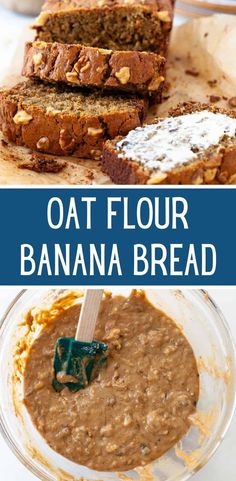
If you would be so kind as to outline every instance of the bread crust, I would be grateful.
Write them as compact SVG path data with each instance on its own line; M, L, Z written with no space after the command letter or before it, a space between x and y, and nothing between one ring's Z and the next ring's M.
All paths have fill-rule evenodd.
M103 150L102 165L102 170L109 175L114 183L121 184L133 184L166 185L194 185L231 184L236 174L236 138L234 143L230 142L227 146L222 146L213 152L207 152L205 157L183 166L174 169L165 173L161 173L154 177L138 163L118 155L120 154L116 149L116 143L123 138L121 137L105 143ZM176 116L203 110L207 109L213 112L219 112L224 113L236 119L236 112L223 109L215 106L193 102L187 102L180 105L171 111L171 115Z
M173 116L173 117L186 114L190 114L196 112L207 110L214 113L222 113L227 115L233 118L236 118L236 111L234 110L229 110L218 106L213 104L203 103L195 101L187 101L185 102L179 103L177 106L169 110L169 116Z
M64 82L71 86L92 87L113 90L129 91L153 95L160 94L164 84L165 58L150 52L111 51L104 49L82 46L78 44L70 45L57 43L35 42L27 42L25 48L25 54L22 75L29 78L38 78L44 81L55 82Z
M145 0L141 3L136 0L130 0L128 3L127 0L68 0L46 0L42 8L42 12L57 13L69 11L74 11L80 9L89 9L93 8L98 9L111 9L118 8L124 6L128 6L132 7L137 6L149 8L156 11L170 10L170 0Z
M120 134L125 135L132 129L141 125L146 112L146 100L131 97L128 104L124 102L124 107L122 110L120 101L117 107L117 111L105 111L99 112L99 95L87 93L87 97L91 94L91 101L96 110L96 100L98 103L98 114L83 113L79 115L75 112L57 111L45 104L45 107L40 106L33 102L26 101L24 94L24 86L30 83L24 83L18 85L12 89L0 91L0 125L1 129L8 140L12 141L18 145L25 146L33 150L55 155L72 155L84 158L100 158L103 144L107 139L111 139ZM79 95L83 97L83 93L77 91L73 94L75 103ZM45 92L55 88L45 85Z

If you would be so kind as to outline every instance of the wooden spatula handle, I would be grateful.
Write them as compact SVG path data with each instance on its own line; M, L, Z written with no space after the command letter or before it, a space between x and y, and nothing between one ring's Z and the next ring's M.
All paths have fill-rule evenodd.
M75 340L83 342L92 342L94 339L94 333L98 314L101 301L103 294L103 289L98 289L94 290L90 289L86 291L86 293L82 307L80 317L76 334Z

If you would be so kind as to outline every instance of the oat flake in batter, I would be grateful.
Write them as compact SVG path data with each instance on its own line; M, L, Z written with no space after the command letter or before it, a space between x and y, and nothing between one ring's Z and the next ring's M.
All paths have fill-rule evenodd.
M61 336L74 336L81 305L75 305L56 317L42 332L31 348L25 370L25 404L37 429L54 450L72 461L100 471L122 471L146 464L161 456L186 434L190 426L189 415L195 413L199 392L199 378L195 358L191 347L181 331L173 321L149 303L143 291L133 291L129 298L107 295L102 302L96 332L95 339L109 344L109 352L107 364L101 371L99 375L86 389L73 393L66 389L59 393L55 392L51 384L53 375L52 363L55 342Z

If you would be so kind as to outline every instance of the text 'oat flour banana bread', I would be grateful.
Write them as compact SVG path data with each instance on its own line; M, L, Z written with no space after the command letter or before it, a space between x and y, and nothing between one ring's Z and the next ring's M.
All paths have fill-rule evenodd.
M37 31L37 39L47 42L56 42L72 44L77 43L87 46L93 46L111 50L148 51L154 52L165 56L167 50L172 23L173 11L171 0L47 0L40 15L35 23L34 27Z
M71 45L56 43L49 43L37 41L32 43L28 42L25 47L25 52L24 65L22 74L29 78L38 78L44 81L55 82L63 82L72 86L91 87L129 91L135 91L141 93L152 95L161 92L164 82L164 77L165 59L162 57L151 52L142 52L114 51L91 47L82 46L78 44Z
M106 142L103 154L102 165L104 172L108 174L115 183L122 184L226 184L231 182L231 178L236 174L236 112L229 112L213 106L187 103L170 112L172 116L165 119L160 119L157 123L138 128L131 132L125 137Z
M11 89L4 89L0 91L0 127L6 137L18 145L22 145L34 150L57 155L73 155L86 158L97 158L101 155L102 145L106 139L111 139L118 135L125 135L132 129L141 125L145 112L145 101L132 96L115 95L111 96L74 89L72 91L66 87L52 86L34 81L29 81L19 84Z

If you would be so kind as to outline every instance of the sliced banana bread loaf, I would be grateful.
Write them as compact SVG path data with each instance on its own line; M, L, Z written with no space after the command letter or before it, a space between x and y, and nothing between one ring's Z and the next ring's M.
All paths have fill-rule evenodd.
M172 111L172 117L161 119L155 124L139 127L132 131L125 137L106 142L104 149L102 163L104 172L108 174L115 183L124 184L228 184L236 173L236 112L229 112L213 106L189 103L181 106Z
M32 81L19 84L11 89L0 90L0 127L7 138L17 144L26 146L33 150L58 155L64 155L68 154L86 158L98 158L101 154L102 145L106 139L111 139L118 135L125 135L132 129L140 125L145 115L146 105L144 100L131 96L115 95L111 96L74 89L73 91L66 87L51 86Z
M37 39L48 42L58 42L71 44L78 43L87 46L92 46L114 50L122 50L151 51L165 56L167 49L172 24L173 10L171 0L47 0L40 15L35 23L34 27L37 31Z
M26 44L23 72L23 75L30 78L40 78L41 80L53 82L64 82L72 86L82 86L129 91L134 91L142 93L156 94L161 92L164 84L164 78L165 58L150 52L142 52L114 51L90 47L85 47L78 44L71 45L56 43L48 43L40 41Z

